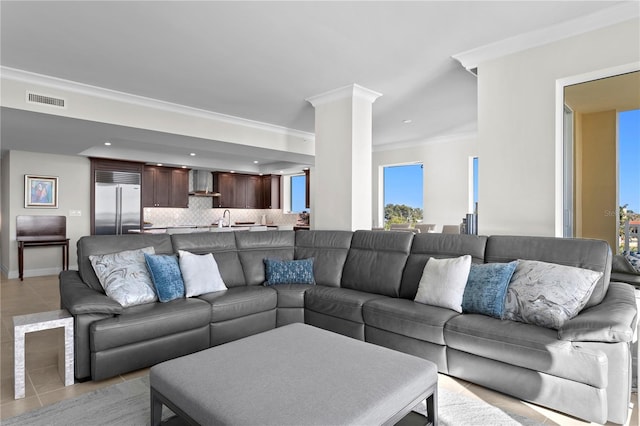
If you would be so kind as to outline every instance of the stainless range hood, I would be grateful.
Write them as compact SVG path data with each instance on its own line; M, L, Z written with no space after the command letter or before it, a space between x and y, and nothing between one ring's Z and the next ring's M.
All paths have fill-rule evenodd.
M190 173L190 178L189 180L190 184L189 195L195 196L210 197L219 197L221 194L217 192L213 192L213 176L210 171L202 170L192 170Z

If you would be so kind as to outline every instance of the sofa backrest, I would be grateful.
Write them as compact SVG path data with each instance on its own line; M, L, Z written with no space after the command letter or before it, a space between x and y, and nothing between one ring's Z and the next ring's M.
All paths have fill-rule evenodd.
M290 231L237 232L234 232L240 261L244 273L246 285L262 285L265 280L265 273L264 258L283 260L292 260L294 257L295 231Z
M403 270L410 251L412 239L414 234L409 232L394 232L368 231L360 230L353 233L350 249L347 256L342 274L341 287L389 296L398 297L399 293Z
M102 287L89 260L89 256L114 253L120 252L126 250L133 250L153 246L156 254L172 254L173 252L170 236L165 234L131 234L129 235L101 235L83 236L78 240L77 245L78 271L83 281L92 288L101 292L105 292Z
M314 258L314 276L316 284L334 287L340 287L343 269L351 243L353 233L350 231L336 231L311 230L305 231L295 232L295 259L299 259Z
M424 233L426 234L416 234L413 240L409 257L403 274L400 297L412 300L415 298L419 284L421 278L427 261L432 257L437 259L446 258L453 258L469 254L472 256L472 262L477 263L484 263L484 260L487 237L474 235L460 234Z
M603 273L594 290L586 306L588 307L601 303L608 289L611 271L612 256L610 247L607 242L599 240L564 238L523 236L489 236L485 256L485 262L508 262L519 259L534 260L589 269Z
M236 244L235 232L197 232L199 233L176 234L172 234L171 238L175 252L178 253L178 250L183 250L198 254L203 254L212 253L215 259L224 283L228 287L246 286L244 273L240 261Z

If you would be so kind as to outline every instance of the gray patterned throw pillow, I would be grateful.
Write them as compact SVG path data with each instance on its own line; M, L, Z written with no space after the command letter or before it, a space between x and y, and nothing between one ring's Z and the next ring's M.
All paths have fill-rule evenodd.
M93 268L107 296L118 302L124 307L132 306L156 301L157 297L146 264L144 254L155 254L154 247L147 247L142 249L124 251L116 253L88 256Z
M640 274L640 252L626 251L623 254L624 256L629 262L635 271Z
M503 318L541 326L546 328L559 329L565 322L578 314L586 304L602 274L592 270L537 261L523 260L518 260L518 264L509 285Z

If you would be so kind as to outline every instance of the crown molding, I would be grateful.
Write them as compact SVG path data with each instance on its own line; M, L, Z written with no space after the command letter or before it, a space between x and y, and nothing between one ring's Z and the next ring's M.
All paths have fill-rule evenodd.
M480 63L503 56L554 42L563 39L599 29L632 19L640 17L640 3L636 1L625 1L624 3L587 15L548 27L522 34L457 54L451 57L460 62L466 70L475 70Z
M469 132L465 133L462 133L446 135L427 139L416 139L398 142L394 142L385 144L374 145L372 149L373 152L380 152L412 148L437 144L446 143L452 143L466 141L470 139L477 139L477 132Z
M295 137L311 141L315 141L315 134L313 133L229 115L141 96L68 80L4 66L0 66L0 75L2 79L11 80L55 89L124 103L198 118L202 118L265 131L288 136Z
M315 107L324 104L338 100L351 97L362 99L371 103L373 103L378 97L382 96L382 94L366 88L357 84L352 84L323 93L306 98L306 100Z

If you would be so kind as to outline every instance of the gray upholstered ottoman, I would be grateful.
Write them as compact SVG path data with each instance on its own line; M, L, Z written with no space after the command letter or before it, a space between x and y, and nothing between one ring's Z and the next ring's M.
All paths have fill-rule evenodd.
M414 406L427 399L429 419L433 424L437 424L437 372L435 364L419 358L303 324L292 324L159 364L151 368L150 376L151 392L151 425L159 425L163 403L190 423L205 425L221 424L230 425L331 425L354 424L363 425L394 424L411 411Z

